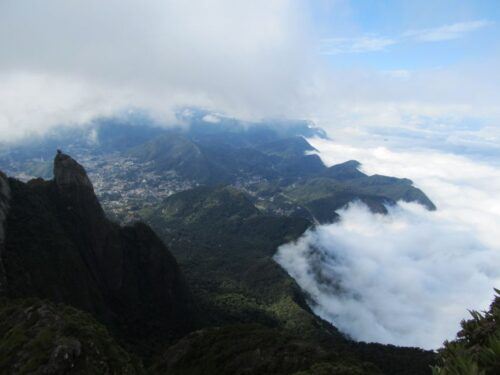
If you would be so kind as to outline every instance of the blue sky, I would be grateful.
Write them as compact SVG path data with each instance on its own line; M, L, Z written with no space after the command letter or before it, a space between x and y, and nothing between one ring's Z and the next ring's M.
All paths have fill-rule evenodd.
M319 38L324 40L328 51L328 39L345 39L342 45L345 52L338 51L327 59L336 67L351 67L355 66L386 70L407 70L441 68L454 64L464 64L490 59L500 52L500 3L494 0L482 1L450 1L446 0L430 1L383 1L323 1L313 2L312 10L313 18ZM348 52L348 46L363 40L365 48L355 52ZM420 40L423 32L434 32L432 40ZM413 31L413 36L407 35Z

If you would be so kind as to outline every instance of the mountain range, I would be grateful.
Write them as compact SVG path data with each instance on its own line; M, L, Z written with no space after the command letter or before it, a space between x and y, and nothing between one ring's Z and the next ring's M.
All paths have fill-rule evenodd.
M105 122L71 137L72 143L62 144L65 137L46 141L46 147L70 148L85 158L91 154L101 171L112 170L119 186L136 186L138 173L144 173L140 193L154 198L133 200L136 221L132 223L108 210L116 201L94 188L86 169L68 154L58 150L52 164L52 179L36 177L24 182L0 173L0 354L0 372L8 374L312 374L428 374L438 359L435 353L419 349L355 342L312 313L307 295L272 258L278 246L299 238L307 229L319 223L339 220L335 211L355 200L362 200L373 212L386 213L386 206L401 200L420 203L430 210L436 209L431 200L408 179L363 174L359 161L350 161L330 167L325 166L305 137L326 135L304 123L254 125L234 123L230 118L206 125L203 112L191 118L190 127L167 128L146 127L141 133L132 125ZM1 160L14 175L28 165L47 163L44 145L35 149L25 144L3 148ZM175 179L178 189L161 197L159 187ZM112 160L118 172L108 166L106 160ZM124 189L116 194L124 197L130 192ZM139 165L124 171L124 165Z

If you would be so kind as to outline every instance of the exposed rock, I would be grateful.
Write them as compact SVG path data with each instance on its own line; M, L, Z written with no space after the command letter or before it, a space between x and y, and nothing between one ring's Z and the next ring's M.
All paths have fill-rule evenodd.
M54 162L55 179L51 181L36 179L25 184L13 179L9 180L11 192L11 207L6 223L5 249L3 258L7 283L7 297L38 297L68 304L92 313L100 320L116 328L119 333L131 340L160 336L167 341L185 333L191 325L190 296L175 259L151 229L143 224L121 227L107 219L96 197L83 167L66 154L58 153Z
M62 187L66 185L81 185L93 189L92 185L88 177L84 168L78 163L68 155L64 154L59 149L54 160L54 180L58 186Z

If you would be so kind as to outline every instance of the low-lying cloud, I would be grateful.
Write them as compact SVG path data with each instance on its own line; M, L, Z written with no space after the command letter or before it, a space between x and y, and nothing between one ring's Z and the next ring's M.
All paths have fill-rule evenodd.
M394 152L384 148L369 148L338 145L322 140L312 140L313 145L320 150L324 161L330 164L352 158L367 162L363 166L366 172L409 177L428 194L438 207L438 211L430 212L417 204L400 202L396 207L390 207L388 216L371 213L362 203L355 203L339 211L341 221L335 224L323 225L307 233L297 242L281 246L275 258L297 281L310 296L311 306L316 313L355 339L408 346L418 346L431 349L439 347L445 339L452 339L458 330L460 320L468 316L467 309L485 309L492 299L494 287L500 286L500 204L496 196L500 188L500 168L471 161L465 157L435 152Z

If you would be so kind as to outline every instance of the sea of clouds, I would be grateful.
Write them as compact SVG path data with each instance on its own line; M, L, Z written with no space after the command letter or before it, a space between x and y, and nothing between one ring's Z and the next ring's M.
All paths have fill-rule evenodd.
M316 314L331 322L342 331L357 340L436 349L447 339L454 339L461 320L468 317L468 309L486 309L491 301L494 293L493 288L500 286L500 174L500 168L458 155L429 150L395 151L385 147L348 146L327 140L313 139L312 143L326 164L331 165L351 159L362 161L364 172L411 178L417 187L422 189L439 208L434 212L427 211L419 204L399 202L397 206L389 208L389 215L372 214L362 203L354 203L339 211L341 222L323 225L305 233L298 241L280 247L275 258L310 296L310 304Z

